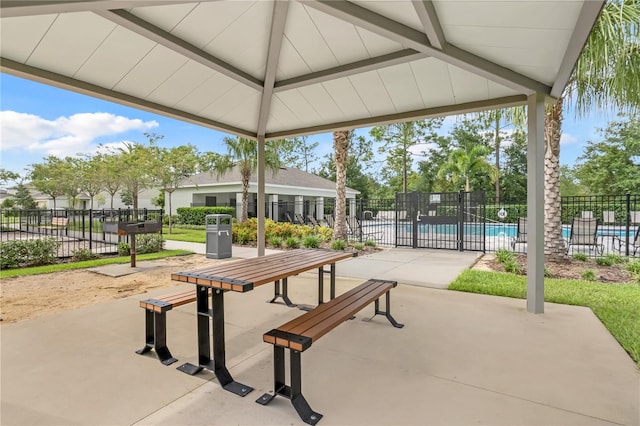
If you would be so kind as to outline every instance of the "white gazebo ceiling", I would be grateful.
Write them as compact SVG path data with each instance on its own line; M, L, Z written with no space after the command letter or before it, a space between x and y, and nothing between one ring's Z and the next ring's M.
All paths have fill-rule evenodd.
M1 71L192 122L242 136L266 139L448 114L524 103L528 95L538 93L558 97L565 85L604 1L268 1L90 0L56 1L1 1Z

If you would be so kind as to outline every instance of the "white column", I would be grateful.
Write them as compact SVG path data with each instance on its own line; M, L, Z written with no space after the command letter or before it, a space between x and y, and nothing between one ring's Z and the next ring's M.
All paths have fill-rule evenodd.
M527 311L536 314L544 312L544 152L545 148L544 131L545 110L544 105L545 96L541 94L535 94L528 97L527 111L528 115L527 175L527 242Z
M294 199L294 213L297 214L303 215L304 207L304 197L302 196L295 196Z
M277 194L270 194L269 197L269 218L273 220L274 221L278 221L279 219L278 196Z
M318 221L323 220L324 218L324 197L317 197L316 200L316 211L315 216Z
M348 199L347 200L349 205L349 209L350 215L348 216L356 216L356 199L354 198L350 198Z
M258 256L265 256L265 141L264 136L259 135L257 141L257 222L257 239Z
M242 200L243 194L241 193L236 193L236 218L239 223L241 219L242 209Z

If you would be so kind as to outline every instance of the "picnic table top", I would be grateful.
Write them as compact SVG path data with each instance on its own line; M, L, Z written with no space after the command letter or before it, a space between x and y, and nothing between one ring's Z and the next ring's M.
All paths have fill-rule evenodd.
M350 252L315 249L297 249L269 255L216 264L211 266L190 271L171 273L171 279L179 281L239 292L249 291L258 286L272 282L342 260L356 256L354 252Z

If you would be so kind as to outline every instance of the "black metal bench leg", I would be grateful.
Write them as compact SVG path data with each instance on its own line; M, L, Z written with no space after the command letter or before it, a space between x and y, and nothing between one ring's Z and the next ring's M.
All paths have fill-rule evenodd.
M274 395L266 393L255 401L262 405L266 405L279 395L289 398L296 411L304 422L311 425L317 424L322 417L322 414L313 411L308 403L302 394L301 387L301 352L289 349L290 359L290 376L291 386L285 385L285 361L284 348L279 346L274 345Z
M141 349L136 351L136 353L141 354L147 353L153 349L155 343L154 334L154 316L152 311L145 309L145 346Z
M178 360L172 356L166 344L166 313L160 313L154 312L154 323L155 345L155 351L163 365L170 365Z
M141 354L148 352L152 349L154 349L161 363L168 366L176 362L178 360L173 357L166 344L166 312L153 312L149 310L145 310L145 326L146 342L145 347L135 352Z
M290 354L290 369L291 391L291 402L301 418L306 424L315 425L322 418L322 414L313 411L302 394L301 389L301 354L299 351L289 350Z
M282 282L282 292L280 292L280 280L276 280L274 283L274 296L269 303L273 303L280 297L282 298L285 304L289 307L296 307L297 305L290 300L288 296L288 279L283 277Z
M405 325L397 322L392 316L390 312L390 291L386 291L386 311L380 311L379 306L379 299L375 299L375 315L384 315L395 328L401 328Z

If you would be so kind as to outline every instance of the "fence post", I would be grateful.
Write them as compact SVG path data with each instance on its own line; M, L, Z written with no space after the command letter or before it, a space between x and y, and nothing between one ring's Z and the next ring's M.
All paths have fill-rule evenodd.
M89 250L92 250L93 234L93 209L90 209L89 212Z
M417 216L418 206L418 192L414 191L410 193L411 205L408 214L412 215L411 216L412 230L412 248L418 248L417 242L418 238L418 220Z
M464 220L466 212L464 206L465 194L465 190L460 190L458 194L458 234L459 238L458 245L459 251L464 251Z
M631 212L630 193L626 193L626 221L625 252L625 256L629 256L630 237L631 219Z

